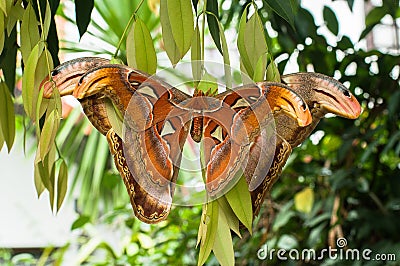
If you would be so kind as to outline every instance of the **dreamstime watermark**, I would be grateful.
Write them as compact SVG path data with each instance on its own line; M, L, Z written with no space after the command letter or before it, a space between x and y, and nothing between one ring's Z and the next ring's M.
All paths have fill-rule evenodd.
M263 260L272 260L276 258L283 261L289 260L300 261L319 261L327 259L333 260L354 261L358 261L362 260L367 261L396 261L397 258L395 253L378 253L374 254L372 250L367 248L362 250L356 249L346 248L347 244L347 239L343 238L338 238L336 242L337 248L328 247L321 250L309 249L269 249L266 243L258 250L257 255L258 259Z

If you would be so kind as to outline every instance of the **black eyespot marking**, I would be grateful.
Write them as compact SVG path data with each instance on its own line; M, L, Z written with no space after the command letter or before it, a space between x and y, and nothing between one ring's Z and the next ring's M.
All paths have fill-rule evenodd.
M348 90L344 90L343 93L346 97L350 98L351 96L349 91Z
M51 76L53 77L60 73L61 72L57 69L53 69L55 70L51 71Z

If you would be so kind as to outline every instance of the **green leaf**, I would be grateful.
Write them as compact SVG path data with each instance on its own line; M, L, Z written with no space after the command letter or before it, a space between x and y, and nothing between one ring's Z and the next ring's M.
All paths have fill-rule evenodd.
M71 227L71 230L76 230L74 229L82 228L86 223L90 222L90 218L89 216L81 215L82 216L78 216L80 217L74 221Z
M191 48L191 59L192 71L193 79L195 82L197 85L199 80L200 81L202 74L202 65L201 44L200 33L199 28L197 22L196 24L195 33L194 31L193 38Z
M42 194L45 189L45 185L43 184L38 165L35 165L34 168L34 182L38 198L39 198L41 194Z
M1 122L0 125L0 151L1 151L5 141L3 135L1 126Z
M0 8L4 13L6 16L8 12L7 8L7 4L6 1L8 0L0 0Z
M90 22L91 18L91 14L94 6L94 0L75 0L75 4L76 22L78 28L79 34L81 38L86 31Z
M354 47L352 42L350 38L347 36L342 36L341 40L337 43L338 48L342 50L346 50Z
M183 0L167 0L167 9L173 37L177 46L181 56L183 57L189 49L191 44L192 38L194 31L194 23L193 12L192 8L191 1Z
M198 239L200 243L200 248L198 261L198 265L203 265L206 261L210 254L215 242L216 232L217 234L218 224L219 210L217 201L213 201L206 204L203 208L203 212L200 224L198 233L199 235Z
M253 82L260 82L265 80L266 71L267 59L267 54L262 54L258 60L254 70Z
M18 47L17 42L17 31L15 27L10 33L10 35L6 37L4 48L2 53L0 56L1 60L0 61L0 68L1 68L7 85L9 89L11 94L14 95L15 82L16 78L16 64L17 60L16 59Z
M18 20L22 21L23 19L24 14L25 10L22 6L21 1L22 3L22 0L18 0L13 6L12 4L9 14L7 18L7 33L9 37L15 27L16 23Z
M246 68L246 72L250 77L254 77L258 61L261 56L268 53L268 49L265 37L264 31L261 20L257 12L255 12L250 18L246 24L246 28L244 32L244 44L246 49L250 64L249 68Z
M232 238L229 226L226 218L224 212L219 211L218 216L218 226L214 244L213 248L213 252L221 266L233 266L235 261Z
M216 95L218 92L218 88L217 79L211 75L207 72L206 72L201 79L201 80L198 85L198 90L199 90L207 94L214 95Z
M170 20L168 13L167 1L160 1L160 20L162 28L162 36L164 44L164 47L169 58L172 64L175 65L182 57L177 45L174 39Z
M351 11L353 11L354 1L355 0L347 0L348 5Z
M52 163L51 166L50 174L49 179L50 184L51 188L49 191L49 196L51 209L54 213L54 209L55 191L55 163Z
M314 203L314 191L310 188L308 187L295 194L294 199L295 206L296 210L297 210L304 213L310 213Z
M365 19L365 23L367 27L371 25L375 25L379 23L380 23L381 20L388 12L387 8L384 6L379 6L381 7L376 7L371 10L367 15Z
M7 145L8 151L9 153L14 143L15 135L15 120L14 105L13 101L6 84L4 82L0 82L0 123L2 132L2 136Z
M252 233L252 220L253 216L252 211L252 206L250 193L248 190L248 186L244 178L242 176L236 185L229 191L225 195L226 198L235 214L246 228Z
M339 32L339 26L338 21L335 14L332 9L327 6L324 6L323 11L323 16L328 28L333 34L337 36Z
M240 55L241 69L243 71L249 75L249 74L246 69L251 69L251 64L247 50L245 44L245 33L246 29L247 13L247 7L243 12L239 24L238 34L237 43L238 50Z
M126 42L126 46L127 60L128 65L136 68L150 74L155 74L157 67L157 59L152 37L151 36L149 31L144 23L141 19L137 18L137 20L133 24L128 34Z
M29 56L25 66L25 70L22 79L22 95L23 103L25 111L29 117L33 120L35 120L36 114L36 107L37 95L39 91L35 89L35 74L38 61L39 57L43 50L43 43L38 43L33 49Z
M225 217L225 218L230 229L236 233L240 238L241 236L239 228L239 220L233 211L228 202L225 196L223 196L217 199L219 206L219 211L224 213Z
M57 110L52 110L46 119L40 136L39 144L38 148L40 152L40 158L42 161L49 152L51 147L54 143L55 138L59 125L59 115Z
M267 81L276 82L281 82L281 80L279 70L274 61L273 59L269 64L267 68L266 79Z
M265 0L262 2L264 2L276 13L290 24L293 29L294 27L294 19L298 9L299 5L298 1L296 0L285 1L277 0Z
M68 169L66 164L64 160L63 159L60 165L57 181L57 211L59 210L65 197L67 189L68 183Z
M22 55L23 60L26 65L31 52L38 43L40 39L39 31L38 26L38 21L34 10L30 2L24 13L23 18L21 25L21 31L20 35L21 41L21 48L20 48Z
M2 30L0 30L0 54L3 50L5 41L5 32L4 28L5 20L4 14L1 10L0 13L0 29L4 29Z
M110 100L107 100L105 101L106 105L106 110L108 118L112 127L115 132L119 137L123 138L123 117L119 110L118 110Z
M46 1L46 8L45 15L44 19L42 32L43 36L43 39L46 40L48 36L49 32L50 24L51 24L51 20L52 16L50 6L48 1Z
M220 39L220 32L221 27L218 25L220 24L218 20L218 4L217 0L208 0L206 3L206 8L207 9L205 10L215 15L207 14L207 21L211 36L217 48L220 52L222 55L222 49Z

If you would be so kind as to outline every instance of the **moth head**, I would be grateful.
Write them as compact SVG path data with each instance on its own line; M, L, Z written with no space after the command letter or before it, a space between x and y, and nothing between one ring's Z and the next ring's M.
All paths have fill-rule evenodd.
M318 108L325 113L332 113L336 115L351 119L357 118L361 112L361 108L359 103L349 90L340 82L330 77L317 73L296 73L282 76L282 81L303 97L310 108Z

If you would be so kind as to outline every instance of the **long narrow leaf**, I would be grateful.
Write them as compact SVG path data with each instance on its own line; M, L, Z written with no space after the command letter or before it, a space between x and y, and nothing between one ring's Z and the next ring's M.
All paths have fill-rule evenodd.
M229 203L232 209L244 226L248 229L251 234L252 230L252 207L250 193L246 182L242 176L234 187L229 191L225 195L225 196Z
M169 19L171 27L173 37L177 46L181 56L183 57L189 49L191 44L192 38L194 31L194 23L193 12L191 4L191 1L183 0L166 0Z
M175 65L182 57L182 56L176 43L173 35L172 30L170 19L168 13L168 6L167 1L161 1L160 4L160 20L162 27L162 35L165 49L168 56L172 64Z
M7 145L8 151L9 153L14 143L15 135L15 118L14 105L13 101L6 84L4 82L0 82L0 121L2 136Z
M137 19L133 24L127 37L126 44L127 61L129 66L131 66L150 74L155 74L157 67L157 59L155 50L152 38L149 31L144 23L141 19L137 18Z

